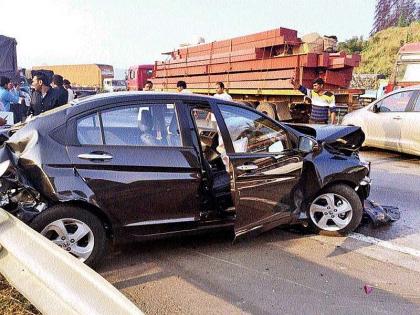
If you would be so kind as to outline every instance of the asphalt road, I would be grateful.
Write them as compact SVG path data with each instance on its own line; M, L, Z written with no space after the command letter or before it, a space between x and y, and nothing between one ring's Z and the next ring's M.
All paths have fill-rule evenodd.
M390 226L375 228L366 224L347 237L328 237L301 233L293 230L277 228L256 238L243 240L233 245L227 235L209 235L126 245L114 251L98 271L132 300L147 314L381 314L420 314L420 177L420 158L376 150L362 151L364 159L372 161L372 176L373 181L371 198L379 203L398 206L401 210L402 218Z

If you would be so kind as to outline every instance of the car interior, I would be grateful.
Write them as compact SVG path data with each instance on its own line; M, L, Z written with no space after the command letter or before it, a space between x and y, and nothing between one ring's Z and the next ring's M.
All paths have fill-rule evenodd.
M106 145L122 145L145 146L181 146L181 140L175 110L167 110L167 106L155 106L135 108L136 107L119 110L99 113L80 119L77 124L77 133L80 144L102 144L99 115L101 115L102 124L104 133L105 141Z
M203 167L208 175L209 187L210 193L217 208L224 211L233 205L231 194L230 178L231 178L228 168L229 166L224 150L224 146L214 117L209 108L194 108L192 111L192 116L195 122L198 131L199 139L203 156Z

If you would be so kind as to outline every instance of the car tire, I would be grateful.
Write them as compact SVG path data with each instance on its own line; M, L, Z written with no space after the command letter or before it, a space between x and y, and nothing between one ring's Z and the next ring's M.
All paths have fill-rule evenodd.
M97 216L82 208L64 205L58 205L47 209L34 218L30 225L34 229L77 258L86 264L92 267L98 264L100 260L104 256L106 248L106 235L103 223Z
M357 228L362 220L363 210L363 206L361 201L354 189L347 185L343 184L333 185L322 190L316 196L309 204L307 210L308 224L312 231L319 234L334 236L340 236L348 234Z

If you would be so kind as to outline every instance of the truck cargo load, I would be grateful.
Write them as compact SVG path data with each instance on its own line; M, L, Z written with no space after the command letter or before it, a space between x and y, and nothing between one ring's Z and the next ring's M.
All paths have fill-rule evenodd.
M195 93L214 94L216 82L222 81L233 99L255 107L275 118L286 120L291 118L289 112L290 106L294 103L302 103L304 96L291 85L290 80L294 76L298 82L306 87L312 87L312 81L320 76L325 82L325 88L332 91L336 96L337 107L347 110L347 106L352 104L357 94L364 94L363 90L352 90L348 88L352 78L353 68L358 66L361 58L359 54L350 55L343 52L336 52L337 40L335 36L323 36L313 33L303 38L306 42L297 36L297 31L281 27L267 31L199 45L184 47L163 54L168 55L167 60L155 62L152 80L155 90L166 91L175 91L177 81L182 80L186 82L189 90Z
M62 76L71 82L73 88L78 89L103 89L104 85L104 79L114 77L114 71L113 66L109 65L97 64L77 64L73 65L64 65L42 66L36 66L32 67L32 70L49 70L54 72L54 74L58 74Z

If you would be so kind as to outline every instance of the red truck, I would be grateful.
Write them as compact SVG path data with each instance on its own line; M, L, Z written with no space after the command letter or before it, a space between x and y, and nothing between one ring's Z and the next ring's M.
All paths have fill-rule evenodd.
M307 40L303 40L297 36L297 31L281 27L267 31L199 45L183 47L165 54L169 55L168 60L155 62L152 77L147 76L148 66L137 66L129 68L128 77L128 87L133 82L131 89L136 90L141 90L147 77L153 82L155 91L176 91L176 82L182 80L186 82L189 90L195 93L208 94L215 94L215 84L218 80L223 82L234 100L242 102L254 107L274 118L282 120L289 120L291 114L290 107L303 101L303 95L291 86L290 79L293 75L304 86L311 87L314 79L321 76L326 82L325 87L333 91L336 97L336 103L346 109L351 105L359 94L363 94L364 90L352 90L348 89L352 76L353 68L359 65L360 56L356 54L348 55L343 52L337 53L330 37L312 36ZM144 78L135 82L134 78Z
M130 91L141 91L145 85L146 81L152 79L152 76L154 65L136 65L130 67L127 72L127 79L126 81L127 85L127 89Z
M390 78L389 83L384 91L387 93L399 88L420 84L420 42L412 43L406 44L400 48L398 53L393 72Z

